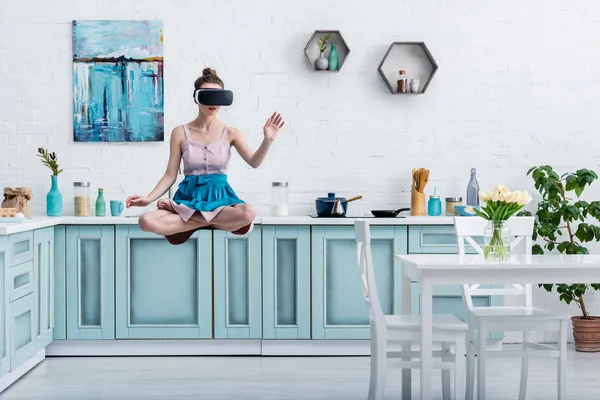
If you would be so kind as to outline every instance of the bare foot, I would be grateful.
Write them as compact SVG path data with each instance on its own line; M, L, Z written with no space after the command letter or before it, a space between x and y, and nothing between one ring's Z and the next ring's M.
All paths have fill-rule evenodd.
M175 213L175 212L174 208L173 208L170 200L162 198L163 199L159 199L157 203L157 208L161 210L169 211L170 212Z

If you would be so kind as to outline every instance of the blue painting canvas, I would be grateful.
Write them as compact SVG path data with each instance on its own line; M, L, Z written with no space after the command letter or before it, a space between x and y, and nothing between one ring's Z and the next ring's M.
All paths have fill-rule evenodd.
M163 42L162 21L146 20L126 21L116 20L73 21L73 86L74 142L149 142L164 141Z

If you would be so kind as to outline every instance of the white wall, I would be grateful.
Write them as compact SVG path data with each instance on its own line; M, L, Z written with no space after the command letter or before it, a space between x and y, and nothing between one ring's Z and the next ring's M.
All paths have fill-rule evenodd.
M442 196L464 195L470 168L476 166L483 190L501 182L513 188L533 189L524 174L530 166L548 162L561 172L583 167L599 169L598 108L600 101L600 2L589 0L544 0L488 2L468 0L458 2L381 0L376 2L349 0L262 1L130 0L1 0L0 13L0 186L25 185L34 188L33 211L44 213L44 195L49 189L49 173L36 158L36 148L44 145L57 153L65 171L60 178L67 213L72 212L71 181L90 180L94 187L103 187L108 198L123 198L132 193L147 193L161 176L167 159L167 143L139 144L74 144L72 139L71 66L71 19L164 19L166 131L196 115L191 96L194 80L205 65L214 67L236 95L235 105L223 112L222 119L246 132L253 147L261 143L263 122L274 110L282 111L288 122L261 169L251 170L235 156L230 167L230 181L242 197L260 208L269 201L269 181L287 179L291 184L293 213L311 213L314 198L332 190L345 196L364 195L365 209L395 207L409 204L410 171L417 166L431 169L430 191L435 185ZM424 39L441 67L425 96L391 96L376 70L391 41ZM353 52L339 74L314 74L302 51L314 29L340 29ZM538 300L555 302L555 294ZM591 195L600 194L600 182Z

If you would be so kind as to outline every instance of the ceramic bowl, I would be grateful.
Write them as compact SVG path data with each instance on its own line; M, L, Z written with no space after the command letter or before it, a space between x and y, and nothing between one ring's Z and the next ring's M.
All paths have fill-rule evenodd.
M463 205L459 206L455 206L455 209L459 216L476 216L475 211L474 213L473 209L478 209L478 211L480 207L476 206L466 206Z

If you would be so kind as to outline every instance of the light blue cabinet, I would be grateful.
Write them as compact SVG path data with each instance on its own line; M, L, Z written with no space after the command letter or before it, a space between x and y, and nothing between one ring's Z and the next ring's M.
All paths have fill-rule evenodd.
M37 318L35 326L36 338L36 346L38 350L45 348L53 339L54 313L54 228L50 227L34 231L34 260L33 264L34 268L34 277L36 289L36 300Z
M4 236L0 236L0 377L8 373L10 369L10 334L8 314L9 314L8 283L8 270L9 266L8 255L8 237Z
M176 246L172 245L163 237L142 231L137 225L116 226L116 335L118 339L148 338L171 339L187 339L210 338L212 334L212 239L211 231L202 230L195 233L187 242Z
M368 310L363 294L358 265L354 226L312 226L312 339L365 339L370 337ZM401 313L401 276L396 267L395 255L407 253L407 230L405 226L371 226L371 244L379 297L384 313L389 314Z
M11 371L15 370L24 363L35 355L37 351L35 340L36 339L35 328L37 318L35 293L31 293L15 301L10 304L9 324L10 332L10 355Z
M233 338L260 339L262 335L262 324L261 251L261 226L256 225L250 235L241 236L218 230L213 231L214 273L214 322L215 326L214 337L218 339L225 338Z
M458 254L457 239L455 233L454 226L409 226L409 254ZM439 285L434 287L433 306L433 310L434 314L453 314L465 322L466 314L466 309L463 302L462 295L462 290L460 285ZM473 298L474 306L478 307L484 306L501 305L501 298L498 296L480 296ZM418 284L412 284L412 312L418 315L420 308L420 296ZM488 334L488 339L502 339L502 332L492 332ZM466 242L465 247L466 252L472 254L477 252ZM483 238L479 237L474 239L481 245ZM490 285L481 285L482 288L490 288Z
M66 271L67 291L66 295L67 307L67 339L114 339L114 250L115 246L113 226L66 226Z
M310 236L310 226L262 226L263 303L262 307L263 327L263 339L310 339L311 335L310 326L310 291L310 253L311 249Z

